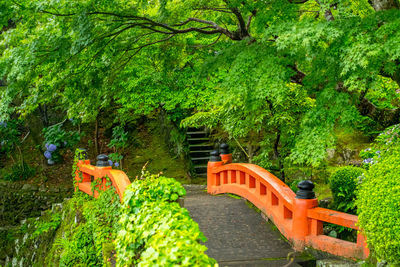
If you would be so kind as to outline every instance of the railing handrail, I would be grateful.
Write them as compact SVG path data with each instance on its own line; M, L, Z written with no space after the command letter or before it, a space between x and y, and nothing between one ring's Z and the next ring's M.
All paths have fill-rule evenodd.
M358 220L358 216L341 212L324 208L316 207L317 208L309 209L307 214L310 219L315 219L321 221L338 225L357 230L360 230L358 226L356 224Z
M359 232L357 236L357 243L354 243L323 235L323 223L326 222L346 227L360 231L357 224L358 216L332 210L318 207L318 202L312 190L314 186L310 181L304 182L300 186L297 195L283 182L278 178L263 168L257 165L246 163L232 163L232 156L225 154L219 157L217 152L213 150L211 158L208 164L207 177L207 190L209 194L233 193L245 198L254 204L270 218L281 232L293 245L296 250L302 250L307 246L311 246L315 248L335 255L353 258L359 258L364 259L368 257L369 251L366 245L365 237Z
M75 173L75 178L77 185L77 189L82 191L97 198L99 194L99 191L105 191L109 186L107 183L107 178L110 180L111 184L115 189L122 202L124 192L127 186L131 183L127 175L123 171L114 169L110 166L97 166L91 165L89 160L79 160L77 163L77 167ZM92 188L92 182L95 182L98 181L95 186L95 188Z
M234 170L243 171L247 173L255 178L259 181L263 183L267 184L280 195L278 197L282 198L285 202L285 204L289 206L292 212L293 201L295 197L295 193L287 185L274 175L268 171L261 167L257 165L249 163L230 163L214 168L211 172L216 173L227 170Z

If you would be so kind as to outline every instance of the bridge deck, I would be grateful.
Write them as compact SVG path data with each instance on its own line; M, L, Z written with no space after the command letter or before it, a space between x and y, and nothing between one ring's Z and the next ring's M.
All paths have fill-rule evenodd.
M189 211L191 216L199 225L201 230L209 240L205 244L208 248L206 253L217 260L221 266L283 266L289 263L287 257L293 250L287 242L283 240L278 230L274 230L272 225L268 223L254 210L247 206L244 200L224 195L216 196L211 196L204 191L205 187L191 185L185 186L188 194L185 198L185 206ZM289 266L300 266L296 261Z

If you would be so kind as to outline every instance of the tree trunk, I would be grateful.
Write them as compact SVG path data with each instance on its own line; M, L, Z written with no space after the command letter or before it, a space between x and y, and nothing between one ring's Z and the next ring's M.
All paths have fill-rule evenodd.
M96 156L96 158L98 154L99 156L99 150L98 135L98 117L96 117L95 124L94 139L94 143Z
M248 157L248 163L252 163L252 160L254 156L254 146L250 144L247 145Z
M324 15L326 20L329 21L333 21L334 19L334 17L330 9L329 9L325 11Z
M398 0L368 0L369 3L374 9L376 11L386 10L396 8L394 9L399 9L400 7Z
M280 177L283 182L285 182L285 175L283 163L279 150L279 146L281 134L281 132L278 128L276 139L274 145L274 154L278 160L278 164L280 172L281 177Z
M41 119L44 127L48 127L49 126L49 122L47 109L47 105L45 104L42 105L44 106L40 105L39 104L39 108L38 106L41 115Z

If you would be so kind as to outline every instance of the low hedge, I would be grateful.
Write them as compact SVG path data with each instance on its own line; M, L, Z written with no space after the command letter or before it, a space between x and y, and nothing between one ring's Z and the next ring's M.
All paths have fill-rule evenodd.
M329 185L332 192L333 200L333 209L344 212L355 214L356 212L356 208L355 203L357 186L359 182L359 177L363 175L364 169L356 167L351 166L347 166L339 169L333 173L329 181Z
M400 146L396 145L391 147L381 158L379 162L371 166L359 189L357 204L359 215L359 225L366 235L368 244L379 260L385 260L392 264L400 264L400 163Z
M185 189L174 179L152 175L148 175L144 180L138 180L131 184L125 191L120 225L121 229L118 234L116 241L117 266L173 266L177 265L184 266L214 266L217 262L203 253L207 248L199 243L199 241L205 242L206 238L200 230L197 223L191 219L187 210L179 206L175 201L186 194Z

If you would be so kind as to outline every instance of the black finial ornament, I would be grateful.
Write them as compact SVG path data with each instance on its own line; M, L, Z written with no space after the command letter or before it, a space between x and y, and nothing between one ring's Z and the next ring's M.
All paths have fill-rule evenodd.
M221 161L221 158L219 154L218 150L214 150L210 152L210 160L208 161L213 162L217 162Z
M108 156L104 154L101 154L97 156L97 160L96 165L98 167L106 167L110 166L110 165L108 161Z
M78 160L87 160L88 158L88 154L86 150L87 149L81 148L77 148L76 150L77 152Z
M229 154L229 145L225 143L222 143L220 146L220 154L226 155L224 154Z
M301 181L297 186L299 190L297 191L296 196L297 199L313 199L315 198L315 194L313 190L315 186L314 185L312 181L308 180L303 180L305 181Z

